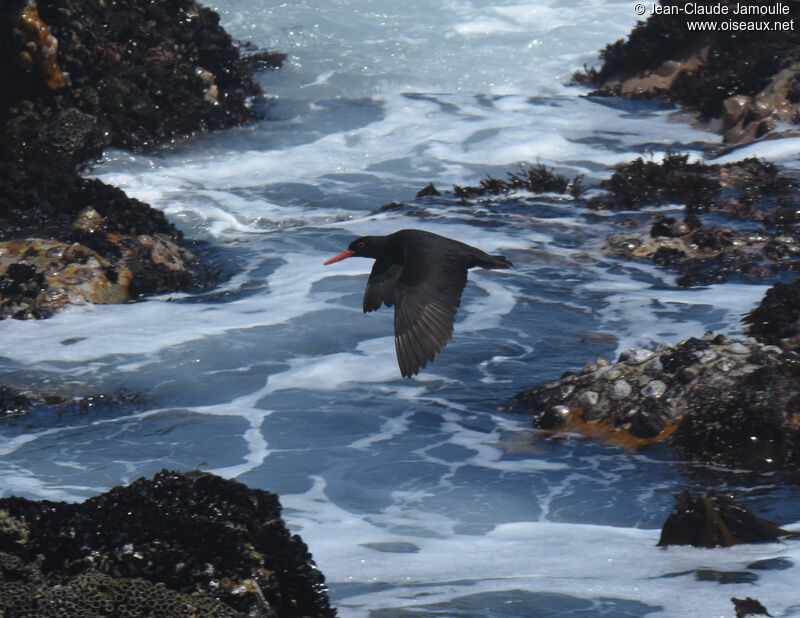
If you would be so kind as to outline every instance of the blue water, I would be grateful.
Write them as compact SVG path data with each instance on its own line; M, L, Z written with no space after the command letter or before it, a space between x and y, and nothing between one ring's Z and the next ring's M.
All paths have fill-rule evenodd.
M774 478L678 462L667 446L631 452L583 439L554 439L538 434L512 404L516 392L627 349L701 335L706 329L740 335L739 317L759 301L767 285L735 282L688 290L675 287L674 274L606 258L599 249L603 236L635 213L591 213L565 198L524 195L464 205L447 195L414 201L413 195L431 180L440 189L477 183L487 172L500 176L524 163L543 163L569 174L585 173L588 186L609 175L609 166L643 155L657 159L669 150L700 158L720 138L695 128L661 105L586 98L566 84L572 71L597 61L597 49L627 33L636 17L625 2L410 2L398 7L365 0L281 5L232 0L214 4L233 36L290 53L284 70L263 74L265 121L181 142L145 156L113 151L90 173L163 210L196 244L197 254L220 269L219 286L202 292L169 295L130 305L74 307L46 321L0 323L2 342L15 356L2 361L6 382L37 385L66 395L107 394L87 409L37 410L0 428L2 493L75 501L163 469L200 468L281 494L285 518L310 546L342 616L733 616L731 597L757 596L774 615L800 615L792 590L799 572L797 542L713 550L654 547L676 492L714 486L735 489L756 513L789 524L798 521L798 491ZM323 267L357 235L382 234L411 226L437 232L511 258L512 271L471 271L451 343L417 378L401 379L395 360L390 309L363 316L360 301L371 262L354 259ZM757 154L795 168L796 138L734 151L728 158ZM789 568L766 570L747 566L773 557ZM751 572L724 585L716 573ZM370 213L392 200L408 205L378 214Z

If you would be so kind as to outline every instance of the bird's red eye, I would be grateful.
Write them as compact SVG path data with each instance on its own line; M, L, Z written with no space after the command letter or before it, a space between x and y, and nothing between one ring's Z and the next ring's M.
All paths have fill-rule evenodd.
M366 243L364 241L360 241L357 246L362 249L366 247Z

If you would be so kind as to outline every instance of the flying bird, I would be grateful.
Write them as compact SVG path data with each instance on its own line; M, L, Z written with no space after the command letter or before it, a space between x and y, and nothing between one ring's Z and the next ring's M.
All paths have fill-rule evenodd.
M352 257L366 257L375 259L366 287L363 300L363 312L378 310L382 304L395 307L394 322L396 355L403 378L415 375L442 350L452 336L455 317L467 279L467 269L479 266L486 269L510 268L512 264L505 256L488 254L479 249L452 239L423 230L407 229L383 236L367 236L354 239L346 250L323 263L327 265Z

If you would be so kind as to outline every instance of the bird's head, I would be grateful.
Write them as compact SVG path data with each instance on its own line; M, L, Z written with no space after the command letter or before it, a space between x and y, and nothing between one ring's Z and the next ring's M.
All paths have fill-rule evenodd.
M376 237L361 237L352 241L346 250L325 262L324 265L328 265L345 259L351 257L367 257L374 258L378 257L379 251L378 243L376 241Z

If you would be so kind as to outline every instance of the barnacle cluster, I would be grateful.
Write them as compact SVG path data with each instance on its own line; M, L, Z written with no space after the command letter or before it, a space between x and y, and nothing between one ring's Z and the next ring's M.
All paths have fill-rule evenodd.
M75 577L68 584L46 587L27 581L0 581L0 612L4 615L39 617L82 617L91 618L103 616L127 617L144 616L171 618L194 617L221 618L238 616L237 612L223 603L203 594L183 594L167 588L163 585L138 578L113 578L102 573L89 571ZM7 554L0 554L0 565L4 571L10 566L22 568L22 561Z
M708 333L701 338L690 338L671 346L664 345L651 349L633 349L623 352L615 363L600 359L589 363L576 373L565 374L561 379L518 393L517 401L531 412L538 427L562 433L577 433L631 447L637 447L669 438L683 455L700 460L717 461L751 467L790 465L800 457L800 438L797 411L797 362L795 353L785 353L778 346Z

